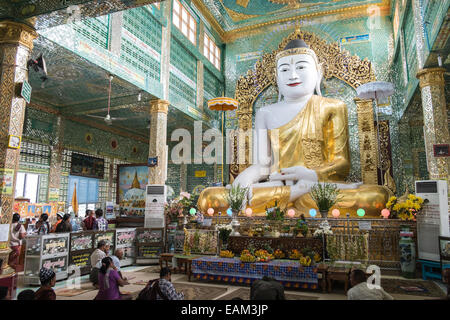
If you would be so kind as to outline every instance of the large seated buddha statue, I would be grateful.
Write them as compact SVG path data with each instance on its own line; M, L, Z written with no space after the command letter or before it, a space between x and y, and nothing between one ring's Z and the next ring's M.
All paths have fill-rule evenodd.
M259 109L255 116L255 130L253 148L253 164L239 174L232 184L249 188L247 206L252 208L255 215L264 215L266 208L275 206L275 200L281 208L294 208L297 216L302 213L309 217L309 210L317 207L309 193L312 186L319 182L337 184L340 195L339 202L333 207L340 209L341 214L355 216L358 208L364 208L367 217L379 217L381 211L392 194L390 190L383 186L344 182L350 169L347 107L343 101L322 97L320 92L321 68L315 53L301 38L290 41L283 50L276 55L276 76L278 89L280 96L278 102ZM229 206L226 199L227 187L212 187L204 190L199 197L198 206L201 211L206 212L208 208L212 208L217 212L225 213Z

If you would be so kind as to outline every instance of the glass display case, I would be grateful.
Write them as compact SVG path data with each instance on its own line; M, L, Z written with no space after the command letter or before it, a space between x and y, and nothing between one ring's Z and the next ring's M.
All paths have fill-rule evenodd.
M164 228L136 228L136 253L137 251L136 262L138 264L142 264L151 263L159 261L159 255L163 252L164 246Z
M80 268L80 274L82 275L90 273L91 268L90 263L90 256L94 250L94 237L95 231L82 231L80 232L75 232L71 233L70 238L70 244L69 265L73 268Z
M136 237L136 228L122 228L120 229L116 229L116 249L122 249L124 253L121 262L120 260L121 267L130 265L134 264L136 257L136 249L135 245Z
M68 265L69 241L70 233L60 233L55 234L27 236L25 239L26 246L25 255L24 280L24 284L40 285L39 274L41 267L45 267L54 270L56 274L56 280L66 279L68 275L67 269Z

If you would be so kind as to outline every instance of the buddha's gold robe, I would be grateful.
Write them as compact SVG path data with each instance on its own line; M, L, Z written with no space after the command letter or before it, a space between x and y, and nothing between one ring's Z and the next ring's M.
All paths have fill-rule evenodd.
M315 170L320 182L336 182L343 183L350 170L350 163L348 141L348 119L346 106L342 101L314 95L307 103L305 107L288 123L276 129L268 130L272 153L272 161L271 172L276 172L284 168L300 166ZM356 217L356 209L361 208L365 209L367 217L379 217L381 212L392 193L386 187L375 185L361 185L354 189L341 189L338 203L332 208L338 208L344 218L346 213ZM276 200L281 208L294 208L297 214L303 213L307 217L311 208L318 208L309 193L298 198L293 203L289 203L290 193L290 186L282 186L278 187L253 187L250 206L255 214L264 215L265 209L274 206ZM199 209L204 212L211 207L217 212L226 212L228 205L225 196L228 191L221 187L206 188L200 195L198 203Z

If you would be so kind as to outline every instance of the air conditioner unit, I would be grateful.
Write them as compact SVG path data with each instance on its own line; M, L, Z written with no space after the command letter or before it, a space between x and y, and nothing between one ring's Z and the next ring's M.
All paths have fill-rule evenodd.
M415 181L416 196L418 196L429 201L424 207L424 211L417 216L417 232L418 254L419 259L435 261L440 261L438 240L438 236L450 236L448 205L448 188L446 180L430 180L428 181Z
M144 226L147 228L165 228L164 213L164 207L166 199L166 185L147 185L146 190L146 196L145 219Z

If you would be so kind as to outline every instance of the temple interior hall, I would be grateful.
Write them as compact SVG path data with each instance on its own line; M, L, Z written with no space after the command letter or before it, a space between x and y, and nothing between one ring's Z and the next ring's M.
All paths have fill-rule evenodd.
M449 217L450 145L450 0L170 0L52 1L17 0L1 2L0 15L0 300L446 300L450 299L450 221Z

